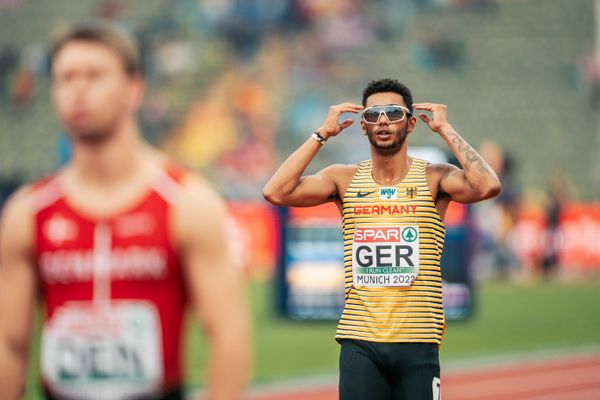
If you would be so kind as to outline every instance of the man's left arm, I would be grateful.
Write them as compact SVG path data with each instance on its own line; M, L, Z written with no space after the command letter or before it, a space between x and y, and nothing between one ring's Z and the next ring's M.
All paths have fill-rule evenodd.
M185 192L176 208L176 222L181 239L180 248L191 304L201 324L208 341L208 369L206 399L211 400L232 400L241 398L249 377L249 366L251 357L250 322L241 267L236 260L239 255L235 255L228 230L231 219L220 196L207 184L193 178L185 188Z
M420 114L419 118L425 123L444 140L461 165L462 169L447 165L442 170L439 187L441 191L449 195L451 200L463 203L471 203L497 196L501 189L501 184L496 174L488 164L456 131L448 121L447 114L447 106L442 104L426 103L413 104L413 109L428 111L432 113L431 119L427 114Z

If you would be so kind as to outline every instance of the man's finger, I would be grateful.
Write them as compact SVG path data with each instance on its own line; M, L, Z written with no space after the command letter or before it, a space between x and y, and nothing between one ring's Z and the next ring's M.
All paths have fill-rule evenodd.
M351 112L356 113L363 109L364 107L360 105L351 103L343 103L338 105L332 106L332 109L336 111L336 112L340 114L346 112Z
M340 128L343 129L347 128L348 127L354 123L355 122L351 119L347 119L340 123L339 124Z
M340 106L356 108L360 109L365 108L362 105L354 103L346 102L345 103L341 103Z
M423 114L419 114L419 118L424 122L429 125L430 121L431 121L429 117L427 115Z
M413 104L413 106L414 109L422 110L433 111L436 105L433 103L417 103Z

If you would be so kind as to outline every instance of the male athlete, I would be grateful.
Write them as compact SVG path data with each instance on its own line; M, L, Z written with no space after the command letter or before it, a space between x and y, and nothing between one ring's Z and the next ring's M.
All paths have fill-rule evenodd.
M449 202L471 203L495 196L500 190L500 183L492 169L454 129L447 119L447 106L429 103L413 104L411 91L397 80L381 79L368 84L363 93L362 105L347 103L332 106L323 125L283 163L263 189L265 198L273 204L293 206L312 206L331 201L336 203L342 214L345 273L345 306L335 337L341 344L339 393L341 399L387 399L428 400L440 398L440 372L438 352L445 326L442 304L442 286L440 262L445 232L443 218ZM371 143L371 159L355 165L332 164L313 175L303 175L306 168L327 140L336 136L353 123L352 119L339 120L343 113L360 113L362 130ZM448 164L433 164L408 156L406 138L414 129L417 121L413 114L413 109L431 112L432 116L420 113L419 118L445 141L461 164L462 169Z
M41 339L41 375L47 399L183 399L182 347L184 310L187 304L201 321L209 342L209 354L206 399L239 399L248 376L249 352L249 320L246 309L241 274L227 237L228 217L223 201L205 181L178 168L142 140L136 120L143 89L137 50L132 40L116 28L103 25L76 26L57 39L51 50L52 96L56 111L73 145L73 160L55 175L19 190L6 205L0 227L0 398L13 400L22 397L35 309L38 299L45 301Z

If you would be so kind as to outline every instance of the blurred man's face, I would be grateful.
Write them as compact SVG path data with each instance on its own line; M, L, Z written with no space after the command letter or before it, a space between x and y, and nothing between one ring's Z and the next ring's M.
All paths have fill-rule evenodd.
M376 124L367 124L361 120L361 125L371 144L377 153L383 155L387 155L396 154L402 147L408 135L414 128L417 119L408 116L401 121L392 123L382 114ZM402 96L394 92L383 92L376 93L368 97L366 103L365 108L381 105L390 105L392 104L406 106Z
M113 134L118 126L137 109L141 90L139 79L127 74L122 61L114 50L102 44L91 41L73 41L64 45L55 56L53 63L53 83L52 92L55 109L66 130L74 140L87 141L101 141Z

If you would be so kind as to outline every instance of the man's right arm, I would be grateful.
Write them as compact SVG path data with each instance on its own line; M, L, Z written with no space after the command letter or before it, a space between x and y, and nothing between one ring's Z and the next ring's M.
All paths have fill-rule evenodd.
M11 198L6 205L0 223L0 372L0 388L2 388L2 399L18 399L22 397L24 391L34 310L35 306L36 281L33 258L33 220L28 201L28 196L25 190L21 190Z
M303 176L304 172L323 144L310 137L305 143L286 159L264 187L263 194L266 200L276 205L299 206L313 206L328 202L337 191L336 183L332 177L336 175L337 166L331 166L314 175ZM331 107L325 122L317 131L325 139L336 136L354 122L349 118L339 123L339 117L346 112L357 113L364 107L350 103L344 103Z

